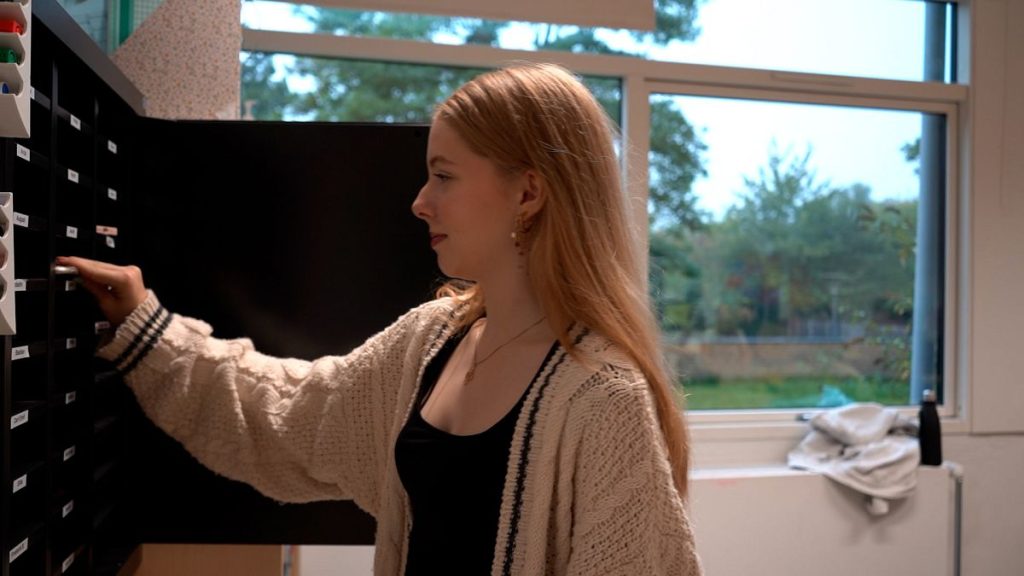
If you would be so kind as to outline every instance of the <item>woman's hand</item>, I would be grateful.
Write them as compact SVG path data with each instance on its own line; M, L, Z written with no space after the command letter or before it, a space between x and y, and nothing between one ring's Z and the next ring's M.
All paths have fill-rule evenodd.
M147 298L147 291L143 282L141 269L136 266L118 266L104 262L77 257L61 257L56 258L57 264L77 267L79 271L79 277L82 284L96 299L100 309L113 326L121 324L129 314Z

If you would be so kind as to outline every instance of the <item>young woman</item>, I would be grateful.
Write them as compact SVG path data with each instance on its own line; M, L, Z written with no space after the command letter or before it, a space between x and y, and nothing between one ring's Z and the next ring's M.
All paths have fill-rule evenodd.
M429 178L411 208L425 223L442 272L451 279L434 300L414 308L347 355L309 361L273 358L256 352L248 339L217 340L206 323L165 311L137 268L63 257L58 263L78 266L83 281L118 330L97 354L115 361L149 417L214 472L249 483L271 498L288 502L349 498L377 519L375 574L612 575L694 575L702 573L685 507L688 463L687 437L646 294L612 140L614 127L593 97L573 75L554 65L519 65L483 74L460 88L436 110L428 142Z

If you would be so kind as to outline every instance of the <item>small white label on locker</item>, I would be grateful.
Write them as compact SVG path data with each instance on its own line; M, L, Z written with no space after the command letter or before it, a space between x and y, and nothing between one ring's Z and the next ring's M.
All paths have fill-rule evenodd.
M76 398L76 391L72 391L65 394L65 404L67 405L72 403L75 402Z
M107 321L100 321L95 323L95 333L99 333L104 330L108 329L110 327L110 323Z
M77 238L78 236L78 229L75 227L71 226L67 226L66 229L66 236L69 238Z
M107 194L109 199L116 201L118 197L117 191L116 190L112 188L108 188Z
M12 348L12 360L16 360L30 357L29 356L29 347L26 345Z
M16 147L16 153L18 157L23 159L27 161L31 161L31 154L29 149L23 145L17 144Z
M66 572L70 568L73 563L75 559L75 553L73 552L62 562L62 574Z
M71 169L68 169L68 180L74 183L78 183L79 181L79 174L75 171Z
M23 475L16 479L13 483L13 489L12 493L16 493L27 486L27 475Z
M105 241L106 245L110 248L115 248L115 242L114 238L110 236L105 236Z
M73 457L76 452L76 446L72 446L64 451L63 456L63 460L66 461Z
M33 100L37 99L36 98L36 93L34 87L30 86L30 98Z
M77 118L74 114L70 115L70 122L72 127L76 129L81 130L81 122L79 118Z
M77 339L75 338L67 338L66 341L66 349L71 350L71 349L75 349L77 346Z
M17 212L13 212L15 225L16 225L28 228L29 224L29 217L26 215Z
M14 561L27 550L28 546L28 540L27 538L22 541L10 551L9 556L9 563Z
M108 140L107 146L109 151L114 154L117 154L117 150L118 150L116 143L110 140Z
M29 411L23 411L11 417L11 428L12 430L23 424L27 423L29 420Z
M68 292L77 290L77 285L74 281L70 280L66 281L65 282L64 290Z
M74 501L72 500L63 506L62 511L62 518L67 516L73 511L74 507Z
M27 290L27 283L25 279L16 279L14 283L14 288L15 292L21 292Z

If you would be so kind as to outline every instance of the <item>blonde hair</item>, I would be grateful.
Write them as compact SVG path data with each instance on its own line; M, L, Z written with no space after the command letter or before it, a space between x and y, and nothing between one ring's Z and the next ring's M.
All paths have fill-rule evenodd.
M689 458L688 438L680 407L674 399L672 377L660 344L660 334L644 284L613 143L616 128L599 103L571 72L552 64L524 64L487 72L468 82L437 107L434 118L444 120L477 153L512 174L531 168L540 175L547 192L543 207L530 224L527 244L526 265L531 284L563 348L575 357L581 357L568 337L571 324L576 321L615 343L633 359L646 378L655 399L660 428L666 442L676 488L684 499L687 493ZM473 322L485 312L484 295L477 285L451 280L438 290L438 296L450 296L468 304L468 312L461 317L463 326Z

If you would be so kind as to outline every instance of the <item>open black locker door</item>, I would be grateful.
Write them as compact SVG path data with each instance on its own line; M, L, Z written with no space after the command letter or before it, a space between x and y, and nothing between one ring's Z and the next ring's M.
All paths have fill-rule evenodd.
M198 121L178 122L139 118L137 133L141 152L136 158L131 219L135 224L133 258L143 270L145 280L168 310L208 321L220 338L249 337L264 354L308 359L346 353L412 307L430 298L440 278L424 223L415 218L409 207L425 180L426 126L403 125ZM349 501L282 505L259 494L252 487L211 473L144 417L137 405L130 405L126 453L130 461L129 498L142 542L372 544L374 521Z

